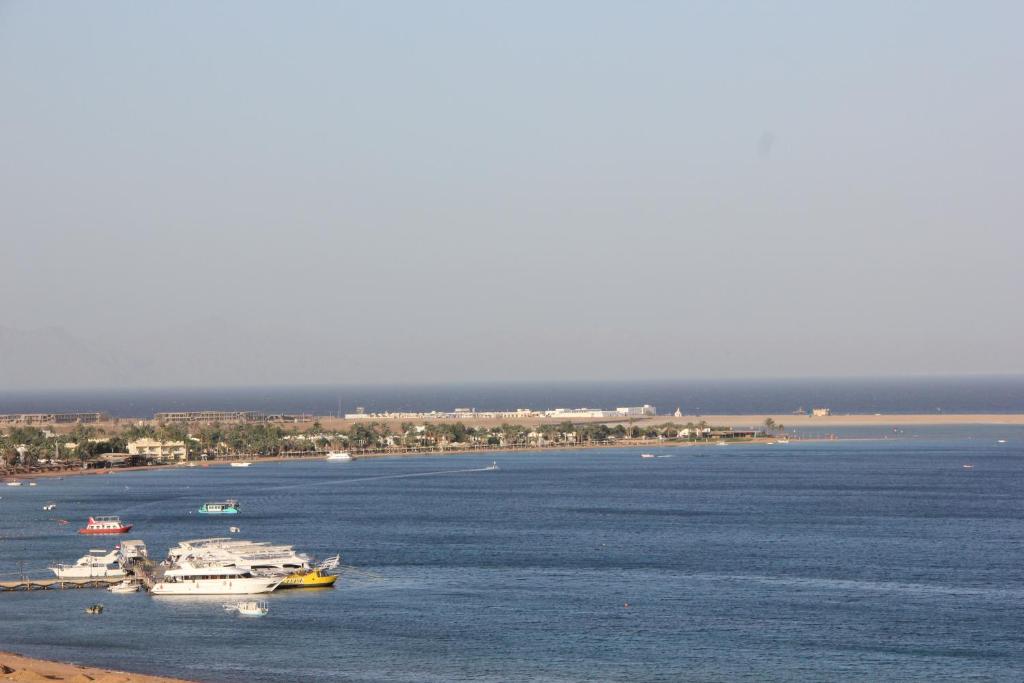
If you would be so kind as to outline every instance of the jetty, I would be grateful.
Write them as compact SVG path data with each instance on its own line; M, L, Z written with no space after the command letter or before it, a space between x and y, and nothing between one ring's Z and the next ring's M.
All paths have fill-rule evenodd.
M21 591L56 590L91 588L104 588L121 582L123 577L82 578L74 579L44 578L36 578L24 577L20 579L0 581L0 592Z

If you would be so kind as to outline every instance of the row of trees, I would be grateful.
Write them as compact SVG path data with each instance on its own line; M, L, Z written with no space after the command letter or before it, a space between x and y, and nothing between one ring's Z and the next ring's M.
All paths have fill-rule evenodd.
M40 461L57 459L68 462L88 461L106 453L126 453L128 442L144 438L167 442L184 442L190 459L239 454L271 455L320 451L331 449L374 449L390 447L456 447L461 445L514 446L603 443L628 438L707 439L712 431L706 422L678 424L668 422L656 425L615 425L565 422L532 427L510 424L487 427L468 426L462 422L417 424L403 422L396 431L386 422L358 422L345 431L326 433L320 423L314 422L306 431L294 431L275 424L257 423L190 425L171 423L146 423L132 424L111 435L94 426L78 425L68 434L54 434L35 427L15 427L0 436L0 462L8 467L34 465ZM784 430L769 417L763 424L767 433Z

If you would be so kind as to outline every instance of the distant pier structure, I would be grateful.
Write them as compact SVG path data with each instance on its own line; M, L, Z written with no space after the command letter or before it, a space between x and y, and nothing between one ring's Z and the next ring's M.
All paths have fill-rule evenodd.
M179 412L159 412L154 414L154 420L160 422L173 423L263 423L267 422L282 423L291 423L310 422L314 421L314 416L307 414L269 414L253 411L183 411Z

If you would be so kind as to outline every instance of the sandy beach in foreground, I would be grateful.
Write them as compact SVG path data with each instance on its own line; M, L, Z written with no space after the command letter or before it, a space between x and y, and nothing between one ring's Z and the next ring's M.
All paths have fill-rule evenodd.
M40 683L53 682L86 683L191 683L181 679L132 673L31 658L12 653L0 652L0 681L17 681L21 683Z

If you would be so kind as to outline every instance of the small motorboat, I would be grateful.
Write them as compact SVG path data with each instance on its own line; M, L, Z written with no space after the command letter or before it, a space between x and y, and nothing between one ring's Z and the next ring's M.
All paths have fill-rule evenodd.
M643 453L639 456L644 459L651 459L655 458L655 455L650 453Z
M238 603L224 603L223 607L225 611L234 611L243 616L263 616L268 613L269 609L267 602L263 601L243 601Z
M232 467L247 467L251 466L252 462L233 462L229 464Z
M85 613L89 614L96 615L102 614L104 607L101 603L96 603L85 608Z
M140 588L139 584L135 583L127 579L120 583L112 585L107 588L108 591L114 593L131 593L138 592Z
M240 532L240 528L236 526L233 526L229 527L229 532L232 533L238 533Z
M6 486L18 487L22 486L22 482L17 480L10 480L6 482Z
M972 464L964 464L961 466L965 469L973 469L974 465Z
M1003 444L1007 443L1006 439L1000 439L996 441L998 442L996 443Z
M49 502L43 506L42 509L44 511L51 511L55 509L56 509L56 503Z
M29 485L31 487L37 486L37 482L29 482L28 486Z
M222 502L211 502L205 503L197 510L201 514L237 514L241 511L238 501L233 499L229 499Z

